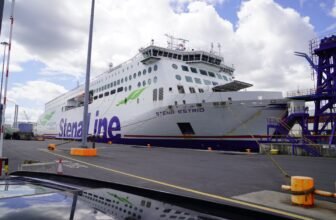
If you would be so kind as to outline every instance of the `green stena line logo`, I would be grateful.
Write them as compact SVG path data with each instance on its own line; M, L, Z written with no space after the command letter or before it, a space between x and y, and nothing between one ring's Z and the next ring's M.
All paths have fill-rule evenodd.
M54 114L55 112L54 111L49 113L48 113L43 116L40 120L40 124L42 125L46 125L46 124L51 118Z
M115 106L121 106L119 105L127 104L127 102L129 102L138 98L146 88L142 88L135 90L132 92L125 98L119 101L117 105Z

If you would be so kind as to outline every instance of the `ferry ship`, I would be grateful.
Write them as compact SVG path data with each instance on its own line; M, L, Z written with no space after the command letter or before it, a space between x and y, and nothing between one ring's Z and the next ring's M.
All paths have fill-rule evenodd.
M267 131L267 118L272 117L280 118L287 109L287 103L281 92L271 91L246 91L252 84L236 80L234 76L234 68L224 64L224 58L219 54L212 51L194 50L187 50L185 46L186 40L171 39L167 47L155 46L153 39L149 46L139 49L139 53L129 60L115 67L111 65L108 70L90 81L89 118L88 135L97 137L96 141L135 145L144 145L191 148L243 151L248 148L254 151L258 151L258 139L266 135ZM37 134L51 137L69 139L81 139L83 124L82 120L84 100L84 84L76 88L52 100L45 104L45 113L38 119Z

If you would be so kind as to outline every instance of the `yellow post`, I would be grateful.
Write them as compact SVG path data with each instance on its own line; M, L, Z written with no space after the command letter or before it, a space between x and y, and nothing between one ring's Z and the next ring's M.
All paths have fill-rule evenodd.
M299 176L292 176L291 179L291 188L292 194L291 198L292 204L308 207L314 205L314 182L313 178L309 177Z

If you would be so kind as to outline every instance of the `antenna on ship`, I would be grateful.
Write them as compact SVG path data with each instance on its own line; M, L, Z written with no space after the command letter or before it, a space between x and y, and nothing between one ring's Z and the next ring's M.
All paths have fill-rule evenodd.
M172 35L166 34L165 35L168 39L167 43L168 45L168 49L184 51L186 50L186 45L185 47L186 42L189 42L189 40L181 38L177 38Z
M219 43L217 44L218 50L218 54L220 57L221 53L221 44Z
M214 46L213 42L211 42L211 46L210 53L213 54L215 52L213 50Z

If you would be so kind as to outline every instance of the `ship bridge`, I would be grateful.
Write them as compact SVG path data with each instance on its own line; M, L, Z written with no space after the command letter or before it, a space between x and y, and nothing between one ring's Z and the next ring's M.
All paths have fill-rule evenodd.
M159 47L154 45L150 45L149 47L143 48L139 50L142 54L144 58L140 61L144 64L150 64L154 63L158 61L162 58L169 58L178 60L186 62L187 64L200 63L214 66L220 68L220 70L229 74L233 76L234 68L227 66L223 64L223 58L215 54L203 51L185 51L185 47L174 49Z

